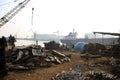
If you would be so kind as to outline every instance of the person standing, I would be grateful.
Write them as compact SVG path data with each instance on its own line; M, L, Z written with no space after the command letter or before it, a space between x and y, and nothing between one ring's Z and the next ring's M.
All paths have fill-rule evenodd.
M6 63L5 58L5 51L7 46L7 42L5 37L3 36L4 37L0 38L0 78L5 76L6 75L7 75Z

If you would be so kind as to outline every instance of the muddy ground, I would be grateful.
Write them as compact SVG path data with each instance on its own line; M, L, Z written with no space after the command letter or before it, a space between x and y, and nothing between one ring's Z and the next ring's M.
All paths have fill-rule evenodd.
M66 62L61 64L55 65L54 63L51 67L47 68L39 68L34 70L24 71L12 71L7 73L9 74L2 79L5 80L51 80L52 76L53 77L58 73L59 73L64 70L67 71L71 69L69 68L75 69L75 66L79 64L81 65L81 72L90 71L88 70L93 70L102 71L100 70L104 71L109 72L109 65L108 67L107 63L109 60L109 58L108 57L94 58L88 60L90 61L83 59L85 58L81 58L80 56L80 52L71 52L72 54L71 62ZM94 66L91 64L95 64L93 63L97 63L100 65L94 65ZM71 53L69 52L63 52L67 54L67 53ZM89 62L89 66L88 64Z

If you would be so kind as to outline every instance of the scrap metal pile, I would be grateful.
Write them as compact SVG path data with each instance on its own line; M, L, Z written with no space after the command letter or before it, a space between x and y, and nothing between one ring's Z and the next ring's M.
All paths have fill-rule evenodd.
M101 55L109 57L112 57L119 58L120 54L120 44L111 45L107 45L107 46L102 44L96 43L88 43L90 44L86 44L85 47L84 53L85 52L87 52L94 55L94 54L97 55L95 54L100 55Z
M60 44L55 42L56 41L51 41L47 43L44 43L45 47L45 49L49 50L54 49L56 50L60 49Z
M85 51L91 53L92 54L96 54L103 50L107 50L106 49L105 45L104 45L97 43L88 43L90 44L86 44L85 47Z
M102 71L90 71L83 73L72 70L73 71L64 71L60 73L59 73L53 78L51 79L54 80L120 80L120 78L118 78L118 77L108 73L106 73Z
M111 73L118 76L119 78L120 76L120 60L117 60L112 57L110 60L110 69Z
M6 59L7 63L11 63L12 64L8 64L10 70L11 69L21 69L19 68L24 69L28 69L42 67L49 67L53 64L60 64L64 62L69 62L70 60L71 59L62 53L55 50L45 50L39 46L31 46L27 47L20 47L16 49L11 53L6 53L8 54L12 54L8 56L6 56ZM20 65L18 66L15 65Z
M110 55L114 57L119 58L120 54L120 44L115 44L117 45L113 45L108 51L110 52L107 52L111 54Z

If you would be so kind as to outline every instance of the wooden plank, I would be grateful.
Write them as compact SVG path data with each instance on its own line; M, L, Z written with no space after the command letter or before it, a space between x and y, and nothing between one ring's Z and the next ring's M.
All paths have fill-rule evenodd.
M64 54L59 52L55 50L52 50L52 54L60 57L65 57L65 55Z

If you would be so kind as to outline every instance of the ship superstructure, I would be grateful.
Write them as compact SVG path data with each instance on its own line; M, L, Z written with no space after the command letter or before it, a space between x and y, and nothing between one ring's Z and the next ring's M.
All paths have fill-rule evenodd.
M103 37L99 38L101 37L97 38L99 37L89 38L84 37L86 38L77 38L77 32L73 32L75 31L71 32L66 36L62 39L60 41L64 44L68 45L73 44L73 45L79 42L92 43L98 43L106 45L111 45L118 44L118 37L109 37L105 38L107 37Z

